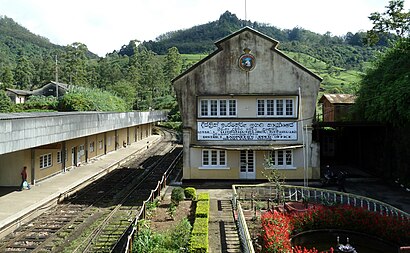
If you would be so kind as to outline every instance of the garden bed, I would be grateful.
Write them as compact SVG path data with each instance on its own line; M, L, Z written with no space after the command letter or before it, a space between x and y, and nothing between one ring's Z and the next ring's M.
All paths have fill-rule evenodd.
M176 211L174 215L174 219L172 219L167 210L171 204L171 200L162 200L160 204L157 206L152 215L151 222L151 230L155 232L164 232L172 228L176 227L176 225L180 223L183 218L188 218L191 224L193 223L193 213L192 215L193 201L189 200L180 201L178 206L176 207Z

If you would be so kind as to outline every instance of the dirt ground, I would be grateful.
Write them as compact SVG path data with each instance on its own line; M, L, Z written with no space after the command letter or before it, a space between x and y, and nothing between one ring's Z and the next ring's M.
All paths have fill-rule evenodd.
M151 219L151 227L152 231L159 232L163 232L175 227L184 218L188 218L192 223L191 216L192 205L193 205L192 201L188 200L181 201L177 207L176 211L174 215L174 219L173 220L167 212L167 210L171 203L170 199L164 199L155 210Z

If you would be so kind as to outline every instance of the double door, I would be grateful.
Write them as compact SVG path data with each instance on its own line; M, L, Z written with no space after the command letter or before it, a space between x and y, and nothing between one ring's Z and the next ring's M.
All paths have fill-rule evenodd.
M249 150L243 150L241 151L240 152L240 178L243 179L254 179L256 178L255 167L255 151Z

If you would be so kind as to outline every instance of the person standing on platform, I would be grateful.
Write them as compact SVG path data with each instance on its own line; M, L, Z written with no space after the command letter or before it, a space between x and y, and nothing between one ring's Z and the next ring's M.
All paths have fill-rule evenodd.
M22 181L21 183L20 190L21 192L24 188L28 188L26 189L30 190L30 187L27 181L27 168L28 167L24 166L22 171L21 172L21 176Z

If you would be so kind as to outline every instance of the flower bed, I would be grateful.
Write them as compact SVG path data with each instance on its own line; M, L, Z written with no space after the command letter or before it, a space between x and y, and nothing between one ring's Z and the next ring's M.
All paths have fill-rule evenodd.
M288 253L292 252L309 253L318 252L314 249L310 249L292 248L290 241L291 236L301 232L317 229L341 229L364 233L376 236L384 240L389 241L398 245L404 245L410 241L410 220L395 217L382 215L378 213L371 212L362 208L347 206L335 206L331 207L321 206L316 206L309 209L305 212L300 212L288 214L274 211L264 213L261 218L262 224L261 241L262 239L262 252L283 252Z

